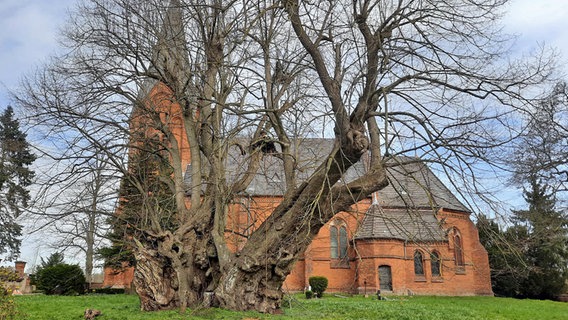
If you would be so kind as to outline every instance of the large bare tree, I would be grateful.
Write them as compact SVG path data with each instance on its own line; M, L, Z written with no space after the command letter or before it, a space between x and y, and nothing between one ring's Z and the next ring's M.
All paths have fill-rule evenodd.
M558 200L566 202L564 195L568 189L568 171L567 164L568 146L566 142L568 138L568 87L566 82L559 82L552 87L523 120L525 130L510 154L508 154L508 161L513 162L514 174L513 182L520 186L524 186L536 178L550 187Z
M530 103L522 94L549 76L553 65L544 55L532 61L507 61L508 37L500 33L499 19L507 0L442 0L268 1L233 1L89 0L75 10L64 35L69 54L54 59L52 63L25 80L17 99L41 125L47 126L70 157L80 164L94 150L123 175L122 206L118 213L136 260L135 284L144 310L195 307L208 303L231 309L273 312L280 307L282 283L320 228L333 216L387 185L386 167L400 164L395 159L431 161L456 184L460 178L471 183L477 167L491 165L492 154L518 134L510 125L519 108ZM243 235L247 241L235 250L227 241L226 232L232 206L240 201L267 161L281 169L284 188L281 200ZM329 152L313 156L311 170L303 170L297 155L303 137L323 136L334 140ZM368 170L353 180L342 179L349 168L368 155ZM238 172L228 170L235 147L240 153Z

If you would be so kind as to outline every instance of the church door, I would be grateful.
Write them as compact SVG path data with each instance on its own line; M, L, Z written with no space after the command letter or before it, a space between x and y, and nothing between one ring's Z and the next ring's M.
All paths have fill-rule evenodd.
M392 284L392 280L391 267L387 265L381 265L383 266L379 266L379 276L380 290L383 291L392 291L393 289Z

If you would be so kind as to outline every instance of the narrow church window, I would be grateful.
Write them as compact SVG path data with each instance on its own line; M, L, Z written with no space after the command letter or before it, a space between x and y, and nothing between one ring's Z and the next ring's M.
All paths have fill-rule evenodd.
M433 277L440 277L441 275L441 268L440 257L438 253L434 251L434 252L431 253L431 272Z
M416 250L414 254L414 263L415 275L420 276L424 276L424 269L423 258L422 253L418 250Z
M347 256L348 241L347 238L347 230L345 226L341 226L339 229L339 257L342 259L346 258Z
M332 226L330 229L330 238L331 258L333 259L337 259L338 257L338 231L336 226Z
M336 220L331 223L330 230L330 248L331 266L334 268L349 268L348 249L348 236L347 227L344 221L340 220Z
M339 227L337 226L331 226L330 231L330 237L331 259L342 259L347 257L348 242L347 235L347 228L343 225Z
M465 264L463 255L463 251L462 240L459 234L454 235L454 248L455 262L456 266L464 266Z

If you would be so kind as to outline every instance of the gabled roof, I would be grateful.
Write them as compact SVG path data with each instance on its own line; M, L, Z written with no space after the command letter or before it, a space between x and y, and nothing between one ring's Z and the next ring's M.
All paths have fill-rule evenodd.
M466 212L470 212L444 185L425 164L416 158L397 158L389 163L387 170L390 185L377 192L379 203L383 208L406 208L423 209L444 208ZM285 180L282 160L274 155L266 154L261 161L260 168L245 193L250 196L282 196L285 191ZM306 180L315 170L325 156L327 156L333 147L334 139L316 139L306 138L297 140L292 149L292 155L297 160L298 178L299 183ZM243 176L248 154L243 154L241 148L235 147L230 147L226 169L228 181L234 181ZM364 174L367 166L360 160L350 168L339 183L350 182ZM234 144L240 144L244 150L251 143L244 139L239 139ZM186 185L191 186L191 171L189 166L185 177ZM275 144L277 154L281 151L279 145ZM188 194L193 193L189 189Z
M440 224L432 210L390 209L383 209L376 203L371 205L366 214L354 237L355 240L366 239L396 239L405 241L418 242L443 241L447 239Z
M471 212L436 176L429 167L417 158L398 158L397 161L400 165L387 168L389 183L387 187L377 192L379 203L382 207L415 208L419 208L434 209L443 208L467 212Z

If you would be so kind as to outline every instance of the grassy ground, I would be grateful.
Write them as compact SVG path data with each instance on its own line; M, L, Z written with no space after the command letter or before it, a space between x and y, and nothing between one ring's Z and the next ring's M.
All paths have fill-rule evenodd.
M16 299L21 315L18 319L45 319L56 320L83 319L83 311L88 308L94 308L102 311L103 315L95 319L110 320L166 319L170 320L183 319L289 319L390 319L403 320L408 319L435 320L476 319L555 320L568 320L568 303L531 300L519 300L503 298L483 297L394 297L387 301L379 301L371 297L365 298L360 296L347 298L336 297L331 295L326 296L322 299L307 300L299 295L293 296L285 309L283 315L267 315L251 312L234 312L218 309L188 310L183 316L176 311L152 312L140 312L137 296L131 295L92 295L72 297L40 296L20 296Z

